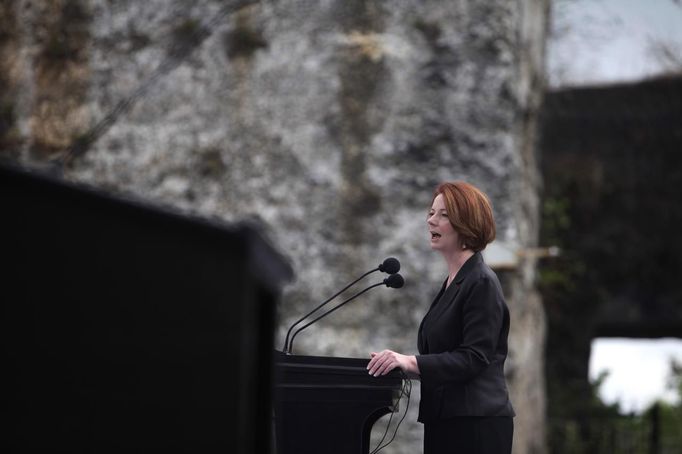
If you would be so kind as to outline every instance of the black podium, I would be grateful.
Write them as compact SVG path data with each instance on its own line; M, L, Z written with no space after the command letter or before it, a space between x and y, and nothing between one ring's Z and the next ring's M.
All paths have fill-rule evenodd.
M230 226L119 198L15 168L0 166L1 254L2 259L0 333L3 386L0 395L0 411L3 422L0 438L0 452L196 452L257 453L270 451L272 423L271 391L274 305L284 281L290 277L290 267L253 227L241 225Z
M310 454L314 453L337 454L368 454L371 428L380 417L390 412L398 403L402 381L399 371L395 370L385 376L376 378L369 375L366 369L368 359L285 355L279 351L275 353L275 392L274 405L277 454Z

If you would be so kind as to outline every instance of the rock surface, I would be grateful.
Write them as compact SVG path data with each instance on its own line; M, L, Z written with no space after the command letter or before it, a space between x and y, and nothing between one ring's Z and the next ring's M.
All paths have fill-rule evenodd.
M325 0L249 1L77 0L52 2L49 13L42 2L24 0L3 7L3 20L10 15L18 26L0 43L18 62L9 70L3 65L3 77L26 89L7 101L15 111L7 130L13 131L12 147L3 153L30 165L49 165L65 177L208 216L231 220L251 219L261 224L297 270L297 280L287 290L280 308L280 343L287 325L355 277L376 266L387 256L399 257L407 284L402 290L377 289L297 337L296 353L366 357L370 351L387 348L416 353L416 328L445 274L444 263L428 247L425 218L434 185L443 180L465 179L477 185L491 196L498 225L498 242L516 253L536 245L538 180L535 159L535 116L541 99L543 52L548 0L404 1ZM500 272L513 316L508 372L514 406L517 411L515 453L544 453L543 312L535 287L535 265L531 256L524 255L513 270ZM421 449L421 429L414 419L419 387L415 385L409 414L388 453L414 453ZM366 283L381 279L375 274Z

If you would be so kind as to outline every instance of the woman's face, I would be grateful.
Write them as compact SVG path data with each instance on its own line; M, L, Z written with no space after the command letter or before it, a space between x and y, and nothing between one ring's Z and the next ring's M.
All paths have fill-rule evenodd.
M444 253L450 253L460 249L460 243L459 236L452 226L448 217L445 205L443 194L438 194L433 201L427 220L428 227L430 235L430 244L432 249L440 251Z

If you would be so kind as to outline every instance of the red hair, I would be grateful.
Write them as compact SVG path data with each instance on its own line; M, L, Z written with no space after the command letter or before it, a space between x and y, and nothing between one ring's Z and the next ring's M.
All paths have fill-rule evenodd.
M440 183L435 190L432 201L442 193L449 220L453 228L460 236L465 247L476 252L482 251L491 242L495 239L496 233L495 223L491 204L487 196L480 190L471 184L460 181Z

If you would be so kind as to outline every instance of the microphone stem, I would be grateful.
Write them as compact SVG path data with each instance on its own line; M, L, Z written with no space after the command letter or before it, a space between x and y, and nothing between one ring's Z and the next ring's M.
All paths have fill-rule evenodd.
M305 319L317 311L322 307L338 296L349 288L356 283L368 275L374 272L379 270L379 267L369 271L364 274L349 284L341 290L323 302L314 309L299 319L293 324L290 327L287 332L283 349L283 353L290 353L290 350L288 349L289 341L289 337L293 328Z
M371 289L381 285L386 285L382 282L370 286L361 291L319 316L303 326L296 330L291 338L287 352L291 353L295 336L303 330L314 323L330 314L338 309L342 306L359 296Z

